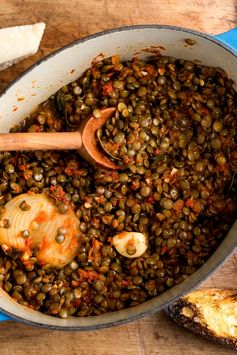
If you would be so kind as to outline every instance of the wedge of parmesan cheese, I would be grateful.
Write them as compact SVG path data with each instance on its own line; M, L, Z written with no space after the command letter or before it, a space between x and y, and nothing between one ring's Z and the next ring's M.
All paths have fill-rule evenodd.
M0 29L0 70L6 69L8 67L14 64L20 60L36 53L39 47L40 42L44 32L45 27L45 23L35 23L37 24L4 28Z

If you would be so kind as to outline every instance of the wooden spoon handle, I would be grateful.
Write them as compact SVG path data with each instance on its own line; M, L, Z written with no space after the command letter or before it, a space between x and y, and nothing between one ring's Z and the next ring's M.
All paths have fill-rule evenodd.
M64 132L60 133L56 132L47 132L41 133L39 132L35 133L28 132L30 133L14 133L0 134L0 151L14 151L27 150L25 151L34 150L53 150L74 149L78 149L82 146L81 132Z

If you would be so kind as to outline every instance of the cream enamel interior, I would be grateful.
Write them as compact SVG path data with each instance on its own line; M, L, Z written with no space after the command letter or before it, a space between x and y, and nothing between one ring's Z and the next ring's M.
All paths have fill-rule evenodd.
M120 30L103 34L75 44L54 54L25 74L6 91L0 98L0 132L8 132L10 127L25 117L40 103L45 100L62 86L76 79L85 69L89 67L91 62L98 54L103 53L106 57L115 54L120 54L123 59L131 58L135 53L140 52L142 57L148 57L152 54L141 51L152 46L160 46L165 48L160 53L180 58L198 60L203 64L223 68L232 79L237 83L237 58L230 52L218 44L200 35L191 33L182 29L147 26ZM155 311L163 307L176 297L182 295L210 274L234 248L237 243L237 222L236 222L219 248L202 267L181 284L143 304L136 307L102 315L84 318L73 318L65 320L48 316L19 305L10 298L4 291L0 288L0 307L9 313L27 321L42 325L57 327L80 329L88 329L108 326L117 323L121 323ZM196 43L192 46L188 46L184 40L188 38L194 39Z

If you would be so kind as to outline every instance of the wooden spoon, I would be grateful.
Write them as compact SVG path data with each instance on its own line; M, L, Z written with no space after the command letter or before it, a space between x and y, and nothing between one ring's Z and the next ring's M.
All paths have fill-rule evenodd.
M96 137L95 135L97 130L103 126L107 120L111 117L115 110L115 108L106 108L101 110L101 118L96 118L91 116L84 120L80 126L78 131L72 132L38 132L14 133L0 134L0 151L18 151L41 150L60 150L77 149L82 157L93 165L97 164L109 169L118 169L118 166L103 154L97 146Z

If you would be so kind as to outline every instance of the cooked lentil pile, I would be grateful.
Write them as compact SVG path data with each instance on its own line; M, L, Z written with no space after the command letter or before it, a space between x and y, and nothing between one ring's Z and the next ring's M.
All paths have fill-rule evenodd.
M11 131L75 131L79 122L92 113L99 119L101 107L116 107L116 112L107 122L103 130L97 131L98 145L121 167L117 172L91 166L74 151L47 151L0 153L0 203L2 211L5 203L17 195L28 192L35 193L47 192L56 199L61 196L58 206L61 213L66 213L69 207L74 209L79 220L82 242L77 257L63 268L59 269L37 264L37 248L28 262L24 263L20 252L6 248L0 255L0 280L2 288L21 304L48 314L61 317L98 315L107 312L135 306L161 293L184 280L205 262L224 238L236 217L237 204L236 191L237 152L236 147L237 112L237 94L233 87L233 83L222 69L208 67L188 61L161 56L146 62L138 59L121 62L118 55L95 63L76 81L62 88L19 126L15 127ZM144 233L149 244L144 254L136 258L127 258L119 254L111 243L111 238L123 231ZM61 230L56 240L62 244L65 239L65 232ZM10 220L3 223L1 228L9 228ZM26 210L30 207L23 203L21 207Z

